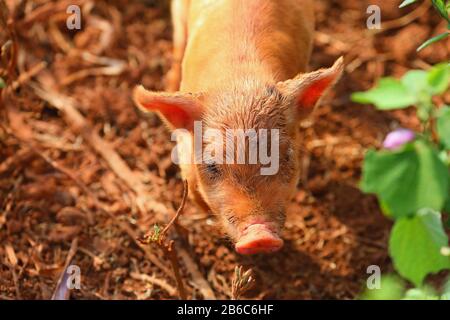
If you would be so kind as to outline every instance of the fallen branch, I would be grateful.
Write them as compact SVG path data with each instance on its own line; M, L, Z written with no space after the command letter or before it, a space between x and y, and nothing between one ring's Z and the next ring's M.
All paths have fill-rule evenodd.
M137 240L144 244L155 243L162 249L165 256L170 260L176 281L179 295L182 300L186 300L187 298L183 282L181 276L179 264L173 240L166 242L166 236L169 229L176 221L183 210L185 205L188 193L188 187L186 179L183 183L184 187L182 201L175 215L164 229L160 233L158 226L155 225L153 232L149 232L142 238Z
M18 28L22 29L22 30L30 28L30 26L38 22L41 22L49 19L49 17L57 13L61 12L66 12L68 6L72 5L76 5L80 6L87 2L87 0L63 0L56 2L49 2L35 9L30 13L26 15L24 19L18 23Z
M170 227L175 224L183 209L188 195L188 188L187 181L184 181L184 189L182 202L175 215L164 229L160 232L158 226L155 226L153 231L145 235L143 239L139 239L144 243L155 242L159 244L165 254L171 261L174 268L174 272L179 270L178 262L176 253L173 248L173 241L170 241L168 244L163 242ZM180 247L178 249L178 253L191 276L194 283L195 283L205 300L215 300L216 297L208 282L201 273L197 265L184 248ZM180 277L178 284L182 286L181 278Z
M0 28L6 31L8 35L9 40L2 46L1 50L2 58L6 57L6 51L8 51L10 55L7 64L6 73L8 77L8 81L6 82L11 82L14 77L15 73L15 68L17 64L18 56L18 46L16 30L14 21L10 14L7 6L4 0L0 1Z
M67 255L64 267L62 272L59 278L57 283L53 294L51 300L69 300L70 296L70 289L67 285L67 269L70 265L77 251L78 245L78 238L74 238L71 244L71 246Z
M124 61L103 56L98 56L87 51L75 48L63 35L54 22L50 24L49 33L59 48L69 55L73 56L77 56L87 62L92 64L103 65L103 67L96 67L79 70L65 77L60 81L59 85L66 86L74 82L90 76L116 76L121 74L126 69L127 63ZM107 24L109 27L103 27L102 38L111 38L112 28L106 21L99 19L102 23L99 25ZM108 43L104 43L103 46L106 47ZM108 42L111 40L102 40ZM99 51L100 53L103 49Z
M20 291L19 280L19 278L15 270L18 263L18 260L15 253L14 249L10 244L6 244L5 247L5 251L7 259L7 262L5 263L10 269L12 276L16 293L16 299L21 300L22 298Z
M17 163L23 162L30 158L33 154L34 153L30 150L25 148L26 149L21 149L17 151L17 153L3 161L0 165L0 174L13 170L15 167L13 166Z
M206 300L216 300L216 297L214 293L207 280L203 276L194 260L191 257L187 250L183 249L184 248L179 248L179 254L192 277L193 282L196 284L200 292Z
M33 83L32 87L38 96L43 99L62 112L66 122L74 131L81 134L85 140L90 145L92 149L104 159L115 174L120 179L136 194L136 201L138 206L141 211L145 212L149 209L164 214L170 211L164 204L154 200L149 195L146 187L139 176L129 168L127 164L114 149L111 144L102 139L97 133L93 131L80 112L76 109L76 102L71 98L60 94L51 90L43 88Z
M165 281L161 279L156 278L155 276L151 276L144 274L133 272L130 273L131 278L138 280L139 280L153 284L158 286L165 290L170 296L176 296L177 290Z
M96 208L97 208L110 217L120 229L132 238L137 246L142 249L148 259L163 272L171 278L172 274L166 266L160 262L159 258L152 253L147 246L145 246L138 241L137 240L137 234L128 224L117 219L117 217L111 213L108 209L89 188L89 187L70 171L57 163L42 152L30 140L32 133L22 120L22 116L10 109L9 114L10 125L13 132L10 132L14 137L20 141L32 151L56 170L64 174L76 184L93 202Z
M397 19L392 20L383 22L381 29L372 29L367 31L368 34L376 34L388 31L388 30L400 28L411 23L415 20L423 16L429 9L431 5L430 1L426 1L421 5L416 8L416 9L405 15Z
M45 61L41 61L43 62L38 63L26 71L21 73L17 79L18 80L13 81L11 86L6 89L15 90L27 83L30 79L37 75L40 72L47 67L47 63Z

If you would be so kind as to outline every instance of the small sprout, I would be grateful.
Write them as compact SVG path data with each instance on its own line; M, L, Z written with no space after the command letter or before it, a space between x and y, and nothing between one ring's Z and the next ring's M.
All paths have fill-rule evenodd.
M405 144L414 140L415 138L415 133L412 131L408 129L398 129L389 133L386 137L383 143L383 147L386 149L390 150L394 150L399 148Z
M254 283L254 279L252 276L252 271L253 270L249 269L243 273L242 272L242 266L236 266L234 272L234 276L232 281L231 296L232 300L236 300L238 299L247 291L252 287Z
M141 238L137 239L137 240L143 244L158 243L162 242L163 238L162 239L161 229L158 224L154 224L153 228L153 232L150 231Z
M150 241L155 242L159 240L160 236L161 229L156 223L153 228L153 234L151 236Z

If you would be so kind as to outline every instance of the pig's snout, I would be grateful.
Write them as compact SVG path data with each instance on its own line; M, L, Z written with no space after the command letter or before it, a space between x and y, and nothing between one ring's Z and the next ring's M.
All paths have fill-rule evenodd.
M283 245L283 240L279 237L277 233L271 230L267 225L263 224L252 224L247 227L239 238L235 246L236 251L241 254L248 255L260 253L267 253L274 252L280 249Z

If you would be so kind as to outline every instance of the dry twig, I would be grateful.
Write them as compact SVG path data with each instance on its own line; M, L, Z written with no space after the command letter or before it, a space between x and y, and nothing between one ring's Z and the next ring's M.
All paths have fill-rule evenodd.
M30 27L31 25L44 21L56 13L61 12L66 12L68 6L72 5L76 5L80 6L84 4L88 0L61 0L57 2L49 2L37 8L30 13L26 15L24 19L18 24L18 29L24 30Z
M16 298L18 299L22 299L21 292L20 294L19 278L15 270L18 263L18 260L15 253L14 249L10 244L6 244L5 247L5 251L7 259L7 261L6 265L10 268L15 288L16 294Z
M137 239L137 233L126 223L120 220L108 210L108 209L98 198L77 176L67 169L57 163L47 156L36 146L30 141L31 132L27 127L19 114L13 111L9 111L10 119L10 123L13 130L12 134L32 151L40 157L56 170L62 173L68 177L93 201L95 206L110 217L120 229L133 239L136 245L142 249L150 261L167 275L172 277L172 274L168 268L152 253L150 251L147 246L142 245ZM20 131L16 128L22 129Z
M88 124L81 113L77 109L75 101L69 97L60 94L49 89L45 89L35 84L32 85L37 95L62 112L67 123L76 133L81 133L86 142L88 142L92 149L101 156L108 164L111 169L121 180L125 182L128 187L135 192L137 204L141 211L146 211L150 209L158 213L165 213L169 211L167 207L162 203L154 200L149 195L146 187L137 173L132 171L127 164L111 145L99 136Z
M59 278L57 283L53 294L51 300L68 300L70 297L70 291L67 285L67 269L70 265L77 251L78 247L78 238L74 238L71 244L71 246L67 255L64 267L62 272Z
M187 296L181 276L179 264L173 240L166 242L166 236L169 229L176 221L183 210L187 199L188 191L188 187L186 179L183 184L184 184L184 188L182 201L175 215L164 229L160 233L159 228L156 224L153 232L149 232L142 238L137 240L144 244L155 243L162 249L165 256L170 260L177 284L179 294L181 299L186 300Z
M158 286L165 290L170 296L175 296L177 292L177 290L165 281L154 276L151 276L144 274L133 272L130 273L131 278L138 280L139 280L153 284Z
M191 257L187 250L183 248L179 248L178 252L186 267L192 277L193 282L195 283L198 288L200 292L206 300L215 300L216 298L214 292L210 286L208 282L203 276L194 260Z
M397 19L384 22L382 29L376 29L368 30L367 33L372 34L376 34L388 31L388 30L400 28L411 23L415 20L424 15L431 5L430 1L424 1L424 3L409 13Z

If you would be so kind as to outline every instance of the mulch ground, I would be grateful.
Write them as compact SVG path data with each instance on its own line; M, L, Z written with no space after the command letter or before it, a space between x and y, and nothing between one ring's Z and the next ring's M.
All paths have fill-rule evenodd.
M157 245L143 246L136 239L152 229L154 224L166 225L181 201L183 188L178 169L170 160L172 145L169 133L156 117L143 117L135 108L130 97L131 88L140 83L151 89L162 90L164 75L171 64L171 27L167 1L58 1L30 0L25 1L6 1L15 22L1 28L0 43L4 48L0 76L8 81L9 87L3 90L0 133L0 299L50 299L66 264L70 246L76 249L72 262L81 269L81 289L70 292L73 299L173 299L178 297L170 263ZM244 257L235 253L231 245L219 231L213 218L202 213L189 201L179 221L179 232L170 231L180 258L181 273L189 298L202 299L204 290L211 289L217 298L229 299L234 268L239 265L253 269L255 284L243 297L262 299L353 299L363 290L369 265L379 265L384 274L393 270L386 247L391 223L383 216L374 197L362 194L358 188L362 159L367 148L379 146L385 134L392 129L401 126L416 128L418 124L410 110L388 113L352 103L349 98L352 92L368 89L383 75L399 76L411 68L423 68L448 58L448 42L439 43L417 54L414 48L445 27L426 3L400 10L395 1L317 0L316 4L317 30L311 69L330 66L338 56L344 55L347 65L344 77L310 119L299 126L303 142L302 171L297 194L289 209L284 236L286 246L278 253L267 256ZM369 31L366 26L368 4L380 4L384 29ZM66 29L67 5L82 4L82 30Z

